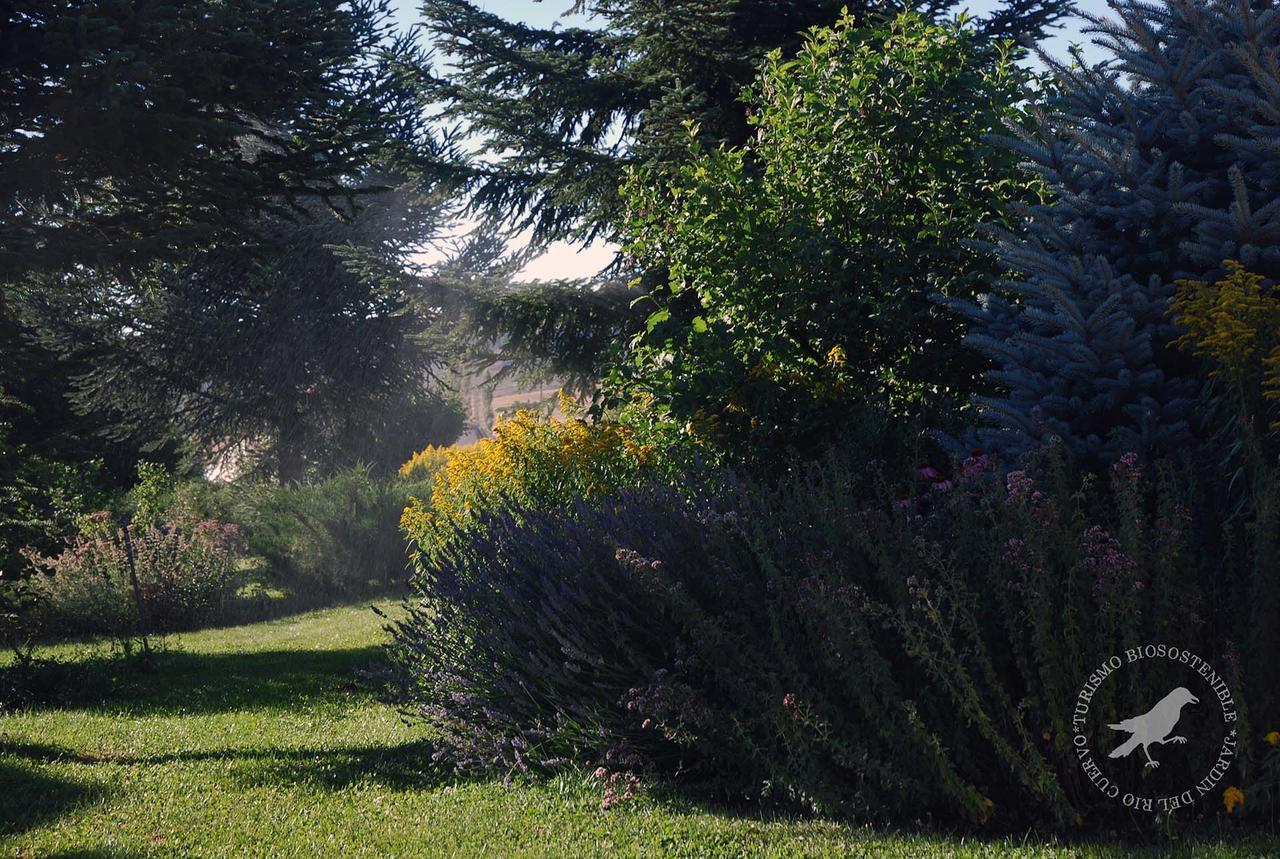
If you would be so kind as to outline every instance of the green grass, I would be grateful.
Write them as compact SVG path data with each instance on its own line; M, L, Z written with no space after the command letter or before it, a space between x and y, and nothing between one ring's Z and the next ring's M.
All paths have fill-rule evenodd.
M982 842L893 834L823 822L736 815L670 799L645 797L602 812L599 795L580 775L520 786L462 781L429 775L427 739L353 683L354 672L378 659L382 623L365 607L347 607L253 625L173 637L151 673L111 678L79 689L72 705L15 712L0 718L0 854L22 856L228 856L627 855L1086 856L1117 855L1102 847L1066 847L1016 841ZM1193 855L1275 855L1275 849L1197 845ZM45 653L82 661L90 657L69 644Z

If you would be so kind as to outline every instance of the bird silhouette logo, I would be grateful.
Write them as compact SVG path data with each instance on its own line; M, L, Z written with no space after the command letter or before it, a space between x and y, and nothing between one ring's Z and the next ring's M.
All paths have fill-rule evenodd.
M1127 719L1116 724L1108 724L1110 729L1131 733L1130 738L1110 753L1109 757L1114 759L1127 756L1140 746L1148 761L1144 768L1156 768L1160 764L1150 756L1149 745L1170 743L1185 744L1188 740L1182 736L1171 735L1180 718L1182 707L1200 702L1186 687L1178 687L1169 693L1147 713Z

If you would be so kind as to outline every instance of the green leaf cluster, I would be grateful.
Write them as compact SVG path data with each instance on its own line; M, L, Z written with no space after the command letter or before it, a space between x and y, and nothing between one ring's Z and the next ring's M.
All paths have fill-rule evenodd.
M1009 202L1036 194L1035 181L1018 174L1013 155L987 141L1004 122L1017 122L1026 75L1014 65L1009 49L982 41L965 24L937 25L912 12L863 27L847 14L834 28L813 30L794 59L773 52L746 97L755 134L748 146L706 148L689 125L690 158L671 169L638 167L626 183L628 252L646 268L665 271L665 282L642 300L651 303L647 324L609 380L615 397L634 400L640 393L661 416L703 429L748 458L781 445L803 446L837 437L854 407L905 418L954 414L975 390L984 364L960 345L963 331L935 300L941 296L973 296L989 288L1000 272L990 253L975 242L979 223L1003 222Z

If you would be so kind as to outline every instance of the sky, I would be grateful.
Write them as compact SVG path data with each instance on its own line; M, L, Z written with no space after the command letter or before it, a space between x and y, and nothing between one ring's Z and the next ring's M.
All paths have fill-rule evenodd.
M550 246L544 254L531 262L520 273L519 278L525 280L546 280L581 277L596 273L612 261L616 248L606 243L598 243L585 247L559 242ZM564 14L571 4L571 0L477 0L479 6L509 19L519 20L534 26L549 27L558 20L567 20ZM1065 56L1067 48L1073 43L1084 44L1086 60L1093 61L1099 59L1099 53L1086 44L1079 31L1081 22L1073 17L1060 32L1046 41L1045 48L1050 55ZM419 21L417 0L393 0L392 5L398 23L405 28ZM1106 0L1075 0L1080 11L1096 14L1107 12ZM965 7L978 18L996 5L996 0L975 0Z

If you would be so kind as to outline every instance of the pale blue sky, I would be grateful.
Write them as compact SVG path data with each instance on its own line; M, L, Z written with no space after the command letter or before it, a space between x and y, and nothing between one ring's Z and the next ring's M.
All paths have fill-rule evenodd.
M518 19L535 26L547 26L560 19L571 4L571 0L479 0L478 5L509 19ZM398 20L403 24L410 24L418 19L418 0L392 0ZM1079 40L1078 28L1070 25L1050 41L1050 47L1055 53L1061 51L1072 40ZM965 7L976 16L981 16L996 5L995 0L974 0ZM1105 0L1077 0L1077 8L1083 11L1094 13L1107 10Z
M508 19L518 19L535 26L547 26L559 19L571 4L570 0L545 0L541 2L534 0L480 0L478 6L499 14ZM397 18L403 23L410 23L417 20L418 0L393 0Z
M597 272L612 260L615 248L602 243L585 248L558 242L520 273L524 279L550 279L585 276ZM547 26L562 19L572 0L478 0L478 5L509 19L517 19L535 26ZM1049 53L1063 57L1069 44L1084 41L1080 34L1078 19L1073 19L1045 44ZM415 23L419 18L417 0L392 0L397 20L403 27ZM1078 9L1096 14L1107 10L1105 0L1076 0ZM974 15L980 17L995 5L995 0L975 0L966 7ZM1086 45L1086 57L1091 60L1097 59L1097 52Z

